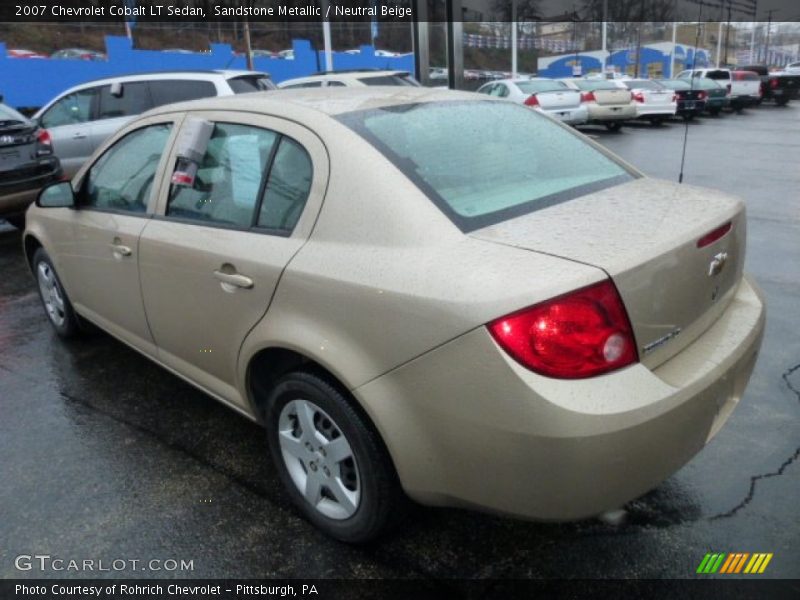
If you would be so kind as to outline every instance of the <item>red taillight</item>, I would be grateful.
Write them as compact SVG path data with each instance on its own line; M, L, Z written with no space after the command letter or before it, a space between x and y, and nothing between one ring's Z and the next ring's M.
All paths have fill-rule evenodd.
M535 94L527 98L524 102L524 104L528 106L533 107L539 106L539 104L538 99L537 99Z
M700 100L705 100L707 96L707 93L703 91L701 91L700 93L699 91L697 98Z
M771 78L769 83L770 83L771 88L776 89L774 88L778 88L779 84L779 82L778 78Z
M643 93L639 92L634 92L636 93L632 93L632 99L637 102L642 103L646 102Z
M596 98L592 90L587 92L582 92L581 95L581 102L596 102Z
M37 133L37 147L36 152L37 156L47 155L52 154L53 150L52 145L52 139L49 133L46 129L40 129Z
M700 238L697 242L697 247L702 248L711 244L718 240L728 233L732 228L732 222L727 222L727 223L711 231Z
M629 319L621 299L610 279L542 303L488 323L489 331L500 346L522 365L545 376L568 379L586 378L618 369L638 361L638 355Z
M672 102L677 102L678 98L678 96L677 94L673 94L672 98Z

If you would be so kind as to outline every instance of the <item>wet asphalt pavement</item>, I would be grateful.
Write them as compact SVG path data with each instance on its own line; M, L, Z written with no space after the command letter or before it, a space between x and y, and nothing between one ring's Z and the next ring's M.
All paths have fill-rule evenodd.
M0 577L76 576L72 573L16 571L13 558L20 554L48 554L68 559L193 559L193 572L126 571L104 574L131 577L294 577L531 578L578 577L690 578L706 552L774 552L774 557L763 577L800 577L800 234L800 104L781 109L769 106L690 124L684 182L714 187L740 195L747 201L749 237L747 267L766 294L769 315L763 349L745 396L725 428L701 454L650 494L627 505L627 521L617 526L596 520L567 524L536 524L457 510L420 509L399 532L366 549L349 547L326 538L293 512L270 463L262 430L101 332L76 342L62 343L50 328L23 260L18 233L0 225L0 541ZM677 180L684 126L676 122L663 127L631 126L618 135L587 128L603 144L653 176Z

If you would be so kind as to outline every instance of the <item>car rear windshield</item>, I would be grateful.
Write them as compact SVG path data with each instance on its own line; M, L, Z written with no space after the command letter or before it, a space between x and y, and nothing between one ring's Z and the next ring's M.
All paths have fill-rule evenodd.
M616 90L621 88L616 83L606 80L577 80L575 82L580 89L585 91L606 90Z
M667 87L674 90L689 90L691 86L687 81L679 80L662 80L658 82L663 86Z
M420 85L407 74L394 74L392 75L385 75L359 78L358 80L368 86L410 86L417 87Z
M4 104L0 104L0 123L4 124L17 123L23 123L28 124L28 119L14 109Z
M625 86L629 89L661 90L663 89L663 86L658 83L654 81L648 80L630 80L624 82Z
M462 231L471 231L631 180L636 176L617 162L550 118L516 104L491 101L460 101L456 102L410 104L348 113L338 116L339 120L365 138L422 190Z
M520 81L516 82L517 87L524 93L530 94L553 91L563 91L568 88L563 82L557 81L539 81L534 80L530 81Z

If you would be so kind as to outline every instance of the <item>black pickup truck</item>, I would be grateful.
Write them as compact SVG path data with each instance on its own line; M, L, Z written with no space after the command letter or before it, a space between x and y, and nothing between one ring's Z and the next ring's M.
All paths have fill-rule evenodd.
M774 72L770 73L766 65L747 65L735 67L737 71L749 71L757 73L761 79L761 84L762 100L773 100L777 105L782 106L786 104L791 100L797 98L800 93L800 74L793 74L782 72Z

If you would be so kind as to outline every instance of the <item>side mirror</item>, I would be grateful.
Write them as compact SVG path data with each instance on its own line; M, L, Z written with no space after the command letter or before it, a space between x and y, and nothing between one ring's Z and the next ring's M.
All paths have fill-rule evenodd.
M122 97L123 93L123 88L122 83L118 82L111 83L110 89L110 93L112 96L117 98Z
M60 181L50 184L41 190L36 200L36 206L46 208L75 207L75 197L70 181Z

